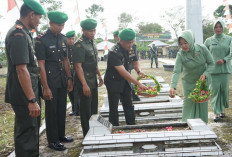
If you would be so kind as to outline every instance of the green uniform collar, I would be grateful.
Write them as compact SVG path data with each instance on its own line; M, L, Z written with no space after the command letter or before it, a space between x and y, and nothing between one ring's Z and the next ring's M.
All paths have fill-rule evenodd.
M87 43L93 43L93 40L90 39L85 36L84 35L83 33L82 36L83 40Z
M30 34L29 30L28 30L24 24L19 20L17 20L16 23L16 25L21 25L23 30L27 33Z

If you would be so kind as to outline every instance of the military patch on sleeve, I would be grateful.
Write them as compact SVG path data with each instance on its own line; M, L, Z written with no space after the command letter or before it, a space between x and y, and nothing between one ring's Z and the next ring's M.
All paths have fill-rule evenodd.
M22 33L14 33L14 36L22 36L23 38L24 34Z
M16 24L16 28L19 29L23 29L23 26L19 24Z

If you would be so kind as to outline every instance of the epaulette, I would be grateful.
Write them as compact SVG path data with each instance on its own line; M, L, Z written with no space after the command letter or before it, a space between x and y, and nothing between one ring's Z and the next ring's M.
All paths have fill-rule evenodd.
M16 28L19 29L23 29L23 25L17 24L16 23Z
M119 45L115 45L112 49L114 53L117 53L119 49Z
M38 38L38 39L44 36L47 32L48 31L46 31L42 33L37 36L36 38Z
M83 37L80 37L77 42L82 42L84 40Z

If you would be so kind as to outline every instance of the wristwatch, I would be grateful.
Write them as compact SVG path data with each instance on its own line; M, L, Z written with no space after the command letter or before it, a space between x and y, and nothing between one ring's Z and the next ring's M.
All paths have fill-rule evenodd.
M66 78L68 78L68 80L73 78L71 76Z
M30 100L27 101L30 103L35 103L36 102L36 98L34 98Z

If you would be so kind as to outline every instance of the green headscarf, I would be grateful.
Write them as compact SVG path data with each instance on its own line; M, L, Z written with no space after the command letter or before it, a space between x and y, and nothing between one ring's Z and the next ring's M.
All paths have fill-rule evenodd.
M195 45L194 47L195 39L193 33L191 30L186 30L182 32L178 39L178 44L180 42L180 38L181 38L185 39L188 43L190 47L190 50L187 52L194 52L195 50Z
M223 32L220 34L214 34L215 38L219 38L223 37L224 33L223 33L225 29L225 23L221 20L219 19L215 21L213 27L213 32L214 30L214 29L217 23L219 22L222 26Z

